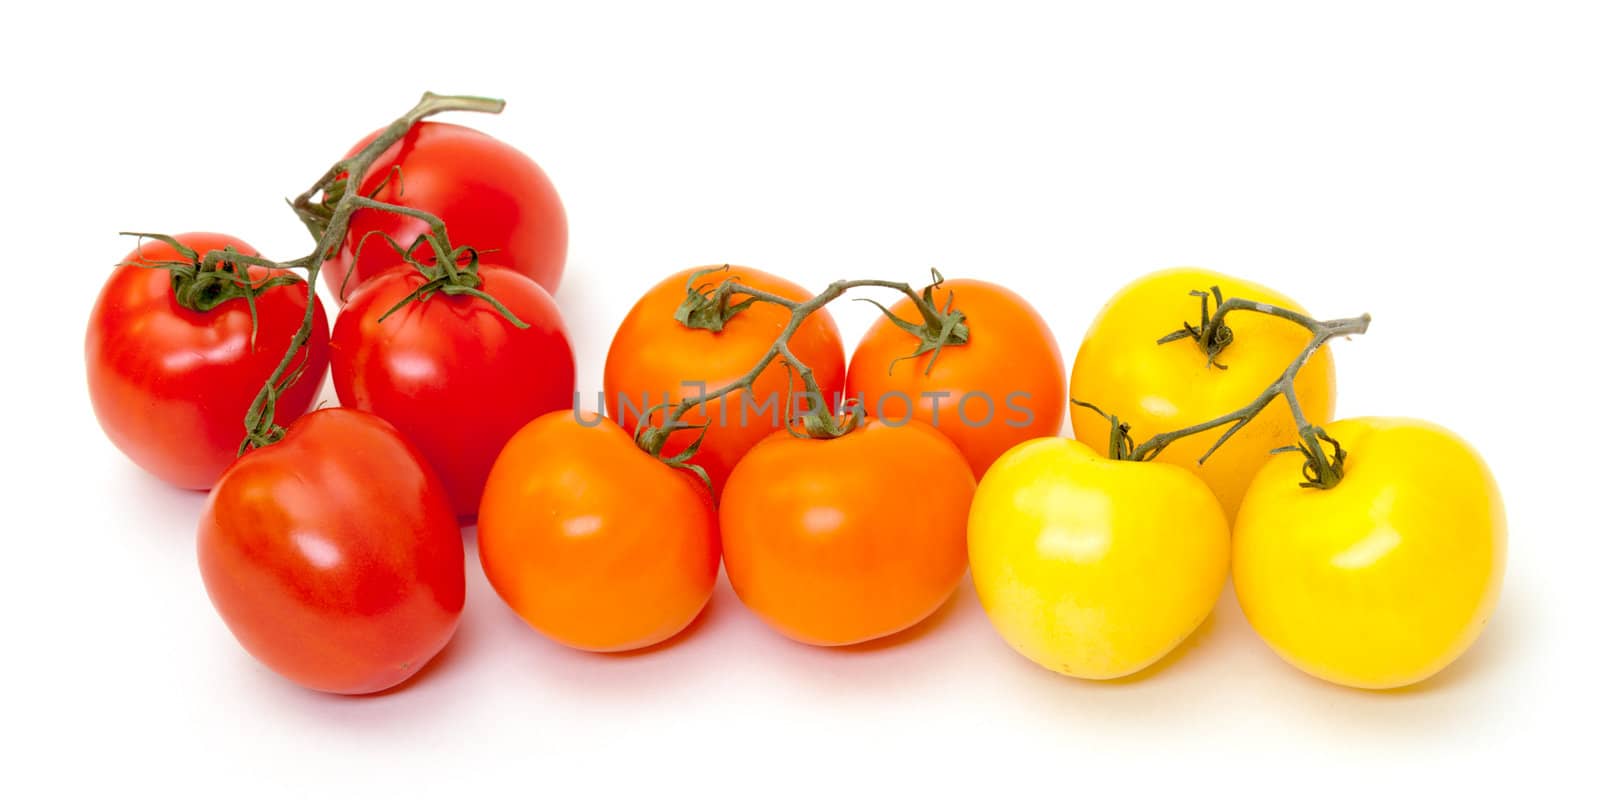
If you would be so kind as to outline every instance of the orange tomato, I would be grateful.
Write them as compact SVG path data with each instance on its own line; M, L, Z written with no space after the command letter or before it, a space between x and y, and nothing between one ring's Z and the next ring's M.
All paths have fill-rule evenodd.
M857 397L867 414L894 422L912 418L934 426L957 445L979 478L1004 451L1026 440L1058 434L1066 412L1065 370L1055 339L1042 317L1021 297L1004 287L974 279L946 280L935 292L935 302L942 311L949 303L963 313L971 334L967 343L945 346L935 358L932 352L901 361L917 349L920 340L884 316L873 324L851 358L845 387L849 395ZM895 316L919 325L923 322L915 304L904 297L889 309Z
M674 321L674 313L685 298L686 282L699 268L678 272L654 286L636 303L619 328L608 351L604 377L607 412L631 433L636 428L642 401L654 406L670 396L673 402L712 391L746 374L766 353L789 322L790 311L780 306L759 302L733 316L719 332L690 328ZM791 389L790 373L781 361L774 361L756 380L751 389L737 391L687 413L685 421L711 424L693 461L706 470L718 497L732 468L753 445L782 426L785 393ZM830 408L840 398L845 376L844 351L837 327L827 311L819 311L806 318L788 343L794 354L811 368ZM701 275L696 284L712 287L731 277L751 287L799 302L814 296L791 282L748 267L733 266ZM694 439L694 430L676 432L664 447L663 457L677 455ZM653 413L652 422L660 425L665 414ZM795 392L804 390L797 377L791 385Z
M671 638L690 624L708 602L717 576L719 557L716 516L706 485L691 473L670 467L639 449L619 426L596 415L561 411L536 418L512 437L490 471L478 515L478 550L485 574L499 596L533 628L564 645L589 651L612 652L646 647Z
M973 474L955 444L932 428L915 421L898 426L870 420L842 437L830 439L797 438L786 432L775 433L750 451L729 478L720 513L725 565L730 582L743 603L775 629L794 640L817 645L848 645L889 635L921 622L949 598L966 570L966 517L975 487Z

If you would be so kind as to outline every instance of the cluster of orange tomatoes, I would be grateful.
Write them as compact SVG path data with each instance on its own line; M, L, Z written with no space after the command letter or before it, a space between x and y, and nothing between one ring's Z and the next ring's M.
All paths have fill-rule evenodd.
M1241 421L1171 441L1154 460L1129 460L1115 447L1211 420L1254 401L1308 348L1304 325L1244 308L1228 314L1226 341L1160 340L1198 315L1197 289L1299 312L1297 303L1248 282L1194 269L1141 277L1116 295L1088 328L1069 376L1046 321L1015 292L981 280L942 280L887 307L849 357L833 320L800 285L747 267L703 267L669 276L642 296L615 332L595 413L578 407L570 342L551 295L565 255L565 218L551 184L527 157L474 130L420 123L346 190L324 190L329 211L355 193L387 204L324 218L330 285L344 304L331 331L305 281L228 237L196 233L140 245L110 278L91 318L87 347L91 399L108 436L138 464L176 485L211 490L199 528L199 562L213 603L243 646L272 669L306 687L345 694L381 691L408 679L450 641L465 602L462 523L477 520L479 560L496 593L536 631L574 648L603 652L648 648L684 630L706 606L721 568L741 601L774 629L802 643L843 646L886 636L920 623L948 599L970 568L983 607L1005 641L1038 664L1081 678L1117 678L1150 666L1179 644L1209 615L1231 571L1243 611L1264 639L1289 663L1330 681L1376 689L1416 682L1442 669L1473 642L1495 606L1504 566L1506 521L1491 473L1462 439L1420 420L1332 419L1336 375L1326 347L1310 353L1287 391ZM1274 451L1306 441L1305 423L1321 425L1339 476L1309 483L1303 456ZM342 407L308 410L329 362ZM463 249L452 249L400 205L440 217ZM287 430L250 431L266 407ZM1076 440L1058 437L1069 417Z

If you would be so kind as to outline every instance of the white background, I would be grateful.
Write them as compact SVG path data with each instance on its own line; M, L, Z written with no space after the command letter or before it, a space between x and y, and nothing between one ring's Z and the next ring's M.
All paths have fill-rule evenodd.
M890 7L822 3L635 8L573 3L499 11L459 1L355 11L336 3L126 4L91 11L53 2L12 7L3 49L7 258L4 534L0 573L5 659L0 671L0 804L146 796L180 803L574 805L595 802L799 803L1026 797L1034 805L1087 806L1150 800L1311 803L1592 791L1597 595L1594 341L1600 182L1600 30L1578 3L1344 3L1291 11L1288 4ZM1277 286L1325 318L1373 312L1370 334L1338 346L1340 413L1423 416L1474 441L1501 479L1512 529L1504 602L1477 647L1433 682L1397 693L1363 693L1321 684L1280 663L1252 634L1229 593L1194 639L1148 675L1109 685L1066 680L1018 658L991 631L968 585L928 624L873 648L827 652L768 633L722 583L704 619L678 642L645 654L609 657L570 652L528 631L488 590L472 554L467 608L458 638L414 686L377 698L344 699L303 692L245 656L207 603L194 563L193 530L202 497L165 488L120 458L95 426L82 384L81 333L99 283L131 243L116 230L222 230L277 256L301 255L310 242L283 204L358 138L404 111L424 89L509 98L500 118L453 116L528 151L556 181L572 219L570 263L558 296L576 341L583 389L598 388L608 338L632 300L659 277L695 263L745 262L816 288L838 277L982 276L1017 288L1045 313L1069 359L1094 311L1120 284L1156 268L1192 263ZM849 341L865 330L870 308L842 303L833 309Z

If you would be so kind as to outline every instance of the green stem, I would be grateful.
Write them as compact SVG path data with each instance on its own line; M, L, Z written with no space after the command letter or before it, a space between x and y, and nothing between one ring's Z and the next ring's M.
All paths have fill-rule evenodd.
M931 290L943 279L935 273L936 282L920 295L910 284L880 280L842 280L831 283L819 295L804 301L796 301L749 286L732 279L722 282L711 294L703 296L705 305L717 307L717 311L740 310L751 300L790 309L790 318L774 342L748 372L716 389L684 399L668 411L661 425L642 429L636 439L639 447L658 457L672 432L688 429L704 429L704 425L684 423L684 418L694 409L743 389L751 389L757 378L776 360L781 359L801 380L812 401L821 403L804 421L804 435L821 439L843 436L856 426L852 420L836 418L820 387L812 369L793 352L788 344L806 318L851 290L866 287L879 287L897 291L913 301L932 329L938 323L939 330L957 335L949 343L966 342L967 330L960 311L941 312L932 302ZM735 306L729 307L729 298L734 295L747 296ZM785 414L785 425L794 433L790 418ZM698 295L691 279L690 295ZM943 323L959 324L959 330Z
M444 245L444 222L423 211L368 200L350 191L349 182L359 183L387 149L401 140L413 126L424 118L446 111L497 113L503 109L504 101L471 96L450 96L425 93L416 106L386 127L374 140L351 156L337 162L291 204L316 237L317 245L309 255L291 262L269 263L265 266L293 267L305 270L309 301L302 321L284 356L255 398L245 418L246 436L239 451L269 445L282 437L283 431L275 422L276 397L294 381L295 358L309 340L314 324L317 278L323 262L337 250L347 235L350 220L357 208L372 207L420 218L429 223ZM214 262L233 258L211 250L201 266L214 266ZM328 192L337 185L340 191L328 205ZM322 202L312 201L319 193L324 195ZM440 261L451 260L446 254Z
M1235 298L1224 301L1214 318L1220 318L1224 312L1243 309L1289 320L1309 330L1312 336L1305 347L1289 364L1279 376L1251 401L1238 409L1198 424L1152 436L1134 448L1128 459L1136 461L1152 460L1175 441L1225 425L1230 425L1228 429L1199 460L1201 464L1245 425L1259 415L1279 394L1287 397L1299 431L1303 436L1313 433L1315 429L1306 419L1293 392L1293 386L1296 376L1313 355L1328 341L1336 337L1365 333L1371 321L1370 315L1336 320L1318 321L1284 308Z
M1198 424L1154 435L1139 445L1132 446L1128 425L1092 404L1073 400L1074 405L1090 408L1110 421L1112 429L1109 457L1120 460L1150 461L1177 440L1225 426L1226 430L1197 461L1202 464L1279 396L1283 396L1297 427L1300 444L1277 451L1300 451L1306 460L1303 471L1307 481L1304 486L1331 488L1342 478L1345 453L1322 428L1310 422L1303 411L1294 385L1297 375L1321 347L1335 337L1365 333L1371 321L1370 315L1321 322L1288 308L1239 298L1223 299L1220 289L1213 286L1209 292L1196 290L1192 294L1201 298L1201 323L1198 327L1185 323L1183 328L1158 339L1158 345L1191 337L1207 356L1207 365L1227 370L1216 358L1235 339L1232 330L1224 322L1225 315L1237 311L1254 312L1286 320L1310 331L1311 339L1280 374L1257 396L1240 408ZM1335 456L1329 459L1322 445L1325 441L1334 448ZM1208 310L1213 295L1218 303L1215 313Z

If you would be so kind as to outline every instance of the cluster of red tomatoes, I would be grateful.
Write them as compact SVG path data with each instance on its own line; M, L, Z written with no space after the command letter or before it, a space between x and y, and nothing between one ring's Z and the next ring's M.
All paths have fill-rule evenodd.
M1042 317L1013 291L980 280L945 280L886 309L848 359L836 324L821 308L792 323L810 291L750 267L703 267L669 276L643 295L614 334L595 411L579 409L571 344L552 296L567 250L564 209L544 172L514 148L466 127L418 123L344 191L438 216L468 261L444 278L431 268L453 263L421 243L427 221L380 207L357 209L321 269L342 305L331 327L305 280L285 269L253 265L200 279L201 255L255 255L244 241L211 233L142 242L107 281L91 317L86 345L91 399L107 435L133 461L174 486L211 490L199 528L199 564L214 605L242 645L271 669L309 688L340 693L380 692L411 677L450 641L464 606L463 523L477 522L480 563L498 595L534 629L568 646L600 652L645 648L678 634L702 611L722 567L741 601L777 631L804 643L844 646L912 627L943 605L969 568L995 628L1019 651L1046 666L1087 678L1122 677L1163 657L1209 614L1231 568L1250 621L1287 660L1323 678L1373 688L1430 676L1469 646L1493 607L1503 566L1505 526L1492 478L1464 442L1423 422L1360 420L1327 425L1351 456L1339 486L1303 489L1299 456L1268 460L1273 449L1297 442L1297 415L1320 424L1333 415L1333 365L1325 348L1305 362L1289 396L1250 418L1203 466L1195 463L1224 427L1173 442L1156 463L1107 459L1108 448L1057 437L1068 414L1068 374ZM1106 307L1084 341L1071 376L1071 396L1120 417L1112 442L1193 425L1250 402L1306 345L1304 329L1285 320L1234 312L1225 347L1156 340L1195 315L1194 291L1224 286L1231 295L1298 310L1273 291L1204 271L1170 271L1135 281ZM795 388L853 412L839 432L819 437L796 425ZM253 445L245 427L264 381L286 360L295 370L267 397L285 433ZM1079 407L1071 419L1080 438L1107 434L1097 414ZM919 324L929 307L961 329L959 340ZM341 407L311 409L329 368ZM647 442L687 400L691 422ZM761 294L723 298L702 293L733 282ZM706 305L712 326L685 322L684 306Z

